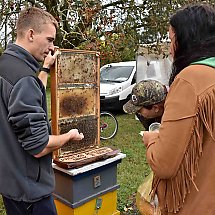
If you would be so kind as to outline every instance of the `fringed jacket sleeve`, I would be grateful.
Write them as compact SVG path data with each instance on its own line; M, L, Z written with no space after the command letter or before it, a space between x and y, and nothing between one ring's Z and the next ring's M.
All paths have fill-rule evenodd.
M147 148L147 158L150 165L154 172L159 178L163 179L167 179L175 176L179 168L179 166L184 156L193 128L197 107L197 97L192 86L187 82L181 79L177 79L174 83L169 92L165 105L165 111L162 120L162 125L159 133L159 137L150 141Z

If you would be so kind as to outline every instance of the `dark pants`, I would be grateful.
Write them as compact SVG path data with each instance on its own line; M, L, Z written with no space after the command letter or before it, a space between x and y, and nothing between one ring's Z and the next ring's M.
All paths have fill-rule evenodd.
M52 196L47 197L42 199L39 201L32 203L25 202L21 201L15 201L6 197L2 196L7 215L57 215L57 213L53 198Z

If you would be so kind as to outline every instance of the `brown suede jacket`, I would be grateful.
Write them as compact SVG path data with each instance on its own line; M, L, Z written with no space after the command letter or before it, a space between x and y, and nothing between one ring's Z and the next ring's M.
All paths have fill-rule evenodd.
M162 215L171 215L175 214L180 215L215 215L215 67L200 65L191 65L180 72L171 86L165 104L165 108L160 130L156 137L150 138L147 147L147 159L155 175L152 189L153 193L158 195L160 209Z

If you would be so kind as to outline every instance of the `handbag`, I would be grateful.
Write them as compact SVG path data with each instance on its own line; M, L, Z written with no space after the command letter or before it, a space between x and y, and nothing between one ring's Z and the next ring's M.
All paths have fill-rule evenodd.
M161 214L159 209L157 196L155 196L155 199L152 199L151 196L151 192L153 177L153 172L151 171L149 175L145 178L141 185L138 187L136 197L136 205L141 215L159 215Z

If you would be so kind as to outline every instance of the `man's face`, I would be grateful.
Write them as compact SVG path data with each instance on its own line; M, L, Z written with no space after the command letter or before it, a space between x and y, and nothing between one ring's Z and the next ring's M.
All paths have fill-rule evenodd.
M48 55L49 51L54 52L54 42L56 35L56 30L55 26L51 23L47 24L45 24L42 28L40 32L33 32L33 42L31 50L31 53L37 61L44 61L45 57Z
M160 117L163 113L158 105L152 105L151 108L147 108L143 107L137 112L145 118L153 118Z

